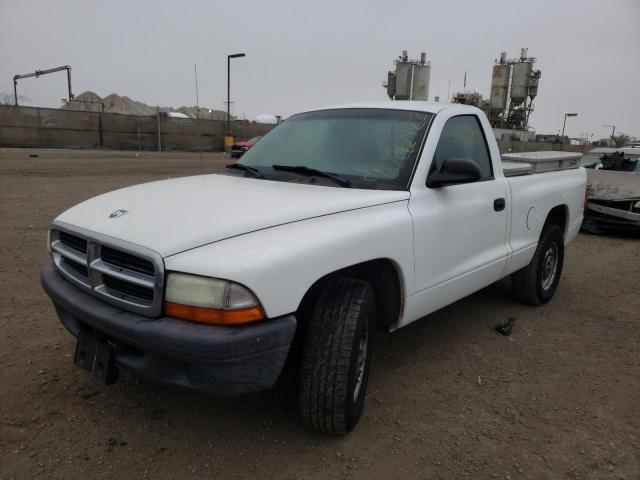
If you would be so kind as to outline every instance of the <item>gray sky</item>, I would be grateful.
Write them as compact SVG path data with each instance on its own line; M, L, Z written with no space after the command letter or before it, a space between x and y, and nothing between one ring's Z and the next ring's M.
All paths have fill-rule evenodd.
M13 75L70 63L75 94L91 89L103 97L114 92L154 105L195 105L193 64L198 64L200 105L223 110L226 97L226 54L245 51L248 57L232 61L232 87L233 113L250 117L260 113L288 115L315 106L345 102L387 99L381 84L396 57L406 48L413 58L424 50L432 63L430 99L437 95L445 99L450 77L453 91L461 90L464 73L468 69L468 87L488 96L492 64L502 50L515 58L523 47L529 47L529 55L537 58L542 77L531 124L540 133L553 133L561 129L564 112L579 112L579 117L568 119L566 133L574 137L586 131L598 139L611 133L603 124L616 124L616 131L640 136L640 0L455 1L399 0L392 1L285 0L232 2L206 1L0 0L0 91L11 92ZM61 98L66 97L66 76L60 73L19 82L20 92L31 98L33 105L59 107Z

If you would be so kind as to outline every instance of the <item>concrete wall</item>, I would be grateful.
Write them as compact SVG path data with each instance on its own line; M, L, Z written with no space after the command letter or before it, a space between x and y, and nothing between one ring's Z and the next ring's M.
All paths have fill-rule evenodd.
M82 148L96 148L134 150L158 150L158 129L160 131L161 150L210 151L221 151L224 147L224 134L226 130L226 122L218 120L204 120L161 117L158 128L158 116L139 116L28 107L1 105L0 110L0 146L5 147ZM235 138L246 139L267 133L274 126L236 121L232 123L232 132Z

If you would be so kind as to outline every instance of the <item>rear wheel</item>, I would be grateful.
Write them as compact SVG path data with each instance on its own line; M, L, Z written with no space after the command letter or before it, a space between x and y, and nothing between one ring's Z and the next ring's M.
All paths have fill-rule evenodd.
M371 335L375 310L374 295L370 284L356 279L343 277L329 283L319 291L311 311L308 328L302 349L299 401L299 408L302 421L306 427L322 433L342 434L349 432L358 422L363 412L371 357Z
M544 229L534 255L529 265L512 275L512 287L515 297L524 302L533 305L540 305L546 303L553 297L558 285L563 266L564 252L564 240L562 230L556 225L552 225Z

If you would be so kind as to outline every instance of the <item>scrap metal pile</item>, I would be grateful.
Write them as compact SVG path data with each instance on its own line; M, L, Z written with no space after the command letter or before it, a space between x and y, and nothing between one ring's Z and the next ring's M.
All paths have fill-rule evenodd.
M584 156L582 164L588 171L588 195L582 228L591 233L602 234L611 231L620 231L630 233L640 233L640 149L633 149L629 148L618 151L600 152L595 156L593 152Z

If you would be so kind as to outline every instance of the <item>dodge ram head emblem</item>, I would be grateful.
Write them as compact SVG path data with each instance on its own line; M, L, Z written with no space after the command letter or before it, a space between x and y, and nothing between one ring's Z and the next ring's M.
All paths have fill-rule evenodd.
M123 209L119 209L111 213L108 218L113 219L113 218L117 218L123 216L128 213L128 211Z

